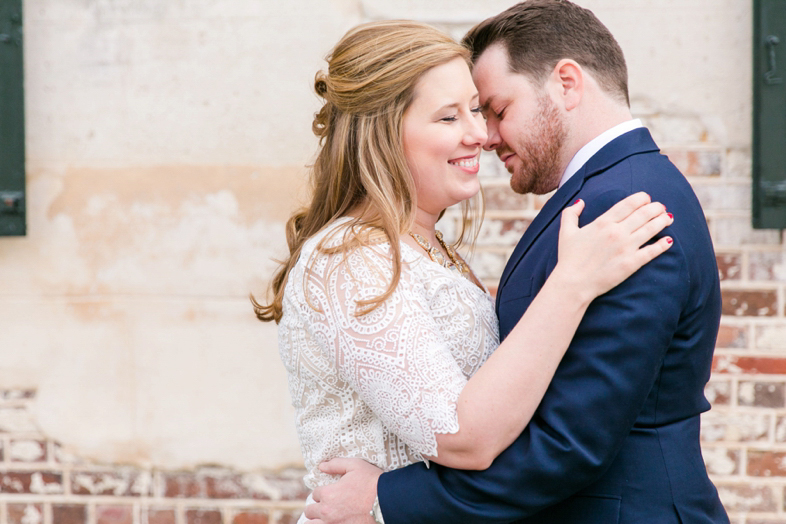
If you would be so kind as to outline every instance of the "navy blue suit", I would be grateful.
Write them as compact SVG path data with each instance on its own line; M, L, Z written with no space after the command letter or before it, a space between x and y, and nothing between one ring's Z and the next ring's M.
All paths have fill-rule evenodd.
M699 444L699 414L711 408L702 391L709 378L721 307L718 270L704 214L688 182L660 151L645 128L624 133L601 149L551 197L518 244L502 275L497 296L497 310L503 339L512 329L556 265L560 212L579 197L587 203L580 220L585 225L627 195L644 190L674 213L675 221L664 233L674 237L674 246L619 286L592 302L534 417L518 439L484 471L459 471L432 464L430 470L420 463L381 475L377 491L386 524L521 522L531 524L713 524L729 522L704 466Z

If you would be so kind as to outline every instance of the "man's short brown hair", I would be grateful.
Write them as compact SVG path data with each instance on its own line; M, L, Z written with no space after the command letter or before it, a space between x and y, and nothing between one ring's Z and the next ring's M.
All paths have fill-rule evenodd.
M592 12L567 0L526 0L478 24L464 36L463 42L472 52L473 63L490 45L501 44L507 50L512 72L526 75L541 86L560 59L572 59L591 72L602 88L617 99L629 105L626 63L620 46L609 31Z

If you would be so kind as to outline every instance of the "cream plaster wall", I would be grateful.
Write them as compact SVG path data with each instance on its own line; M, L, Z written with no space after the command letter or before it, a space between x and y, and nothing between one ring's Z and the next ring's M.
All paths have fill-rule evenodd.
M97 460L179 468L211 463L247 470L278 467L300 462L283 370L278 359L275 326L258 323L253 317L246 294L262 291L275 265L269 259L284 252L283 221L303 196L304 168L316 148L309 124L318 104L310 86L330 47L352 25L373 18L416 18L437 24L458 37L474 23L509 6L511 0L294 0L289 2L252 0L26 0L24 4L28 185L28 237L0 239L1 386L38 388L36 411L42 429L73 452ZM658 114L685 115L687 121L700 120L717 143L746 148L750 133L750 3L744 0L578 0L596 12L618 38L628 58L634 108L657 122Z

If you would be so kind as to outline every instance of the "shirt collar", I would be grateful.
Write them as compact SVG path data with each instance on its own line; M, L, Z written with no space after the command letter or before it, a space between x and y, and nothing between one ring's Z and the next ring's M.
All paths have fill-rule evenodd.
M619 136L632 130L643 126L641 119L633 119L619 124L605 131L593 139L581 148L574 156L569 163L561 179L559 186L561 187L596 153L607 144Z

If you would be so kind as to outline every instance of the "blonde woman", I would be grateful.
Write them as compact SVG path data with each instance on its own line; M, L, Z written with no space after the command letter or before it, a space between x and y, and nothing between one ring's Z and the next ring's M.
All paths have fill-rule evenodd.
M511 334L500 344L492 297L458 253L442 239L435 226L445 208L461 203L468 231L461 231L461 238L477 231L479 219L471 200L479 193L478 158L488 135L470 73L468 50L432 27L414 22L388 21L360 25L346 34L328 56L328 72L316 75L315 90L325 101L312 126L321 144L312 172L312 201L289 220L287 230L290 253L274 277L272 303L254 305L261 321L278 321L280 351L287 373L307 475L304 482L312 489L335 480L319 470L319 463L335 457L357 457L387 471L420 461L432 461L455 468L483 469L520 434L535 410L589 303L670 247L668 236L648 244L650 239L673 221L662 206L640 192L621 202L581 230L577 221L584 204L580 200L563 213L557 264L541 291Z

